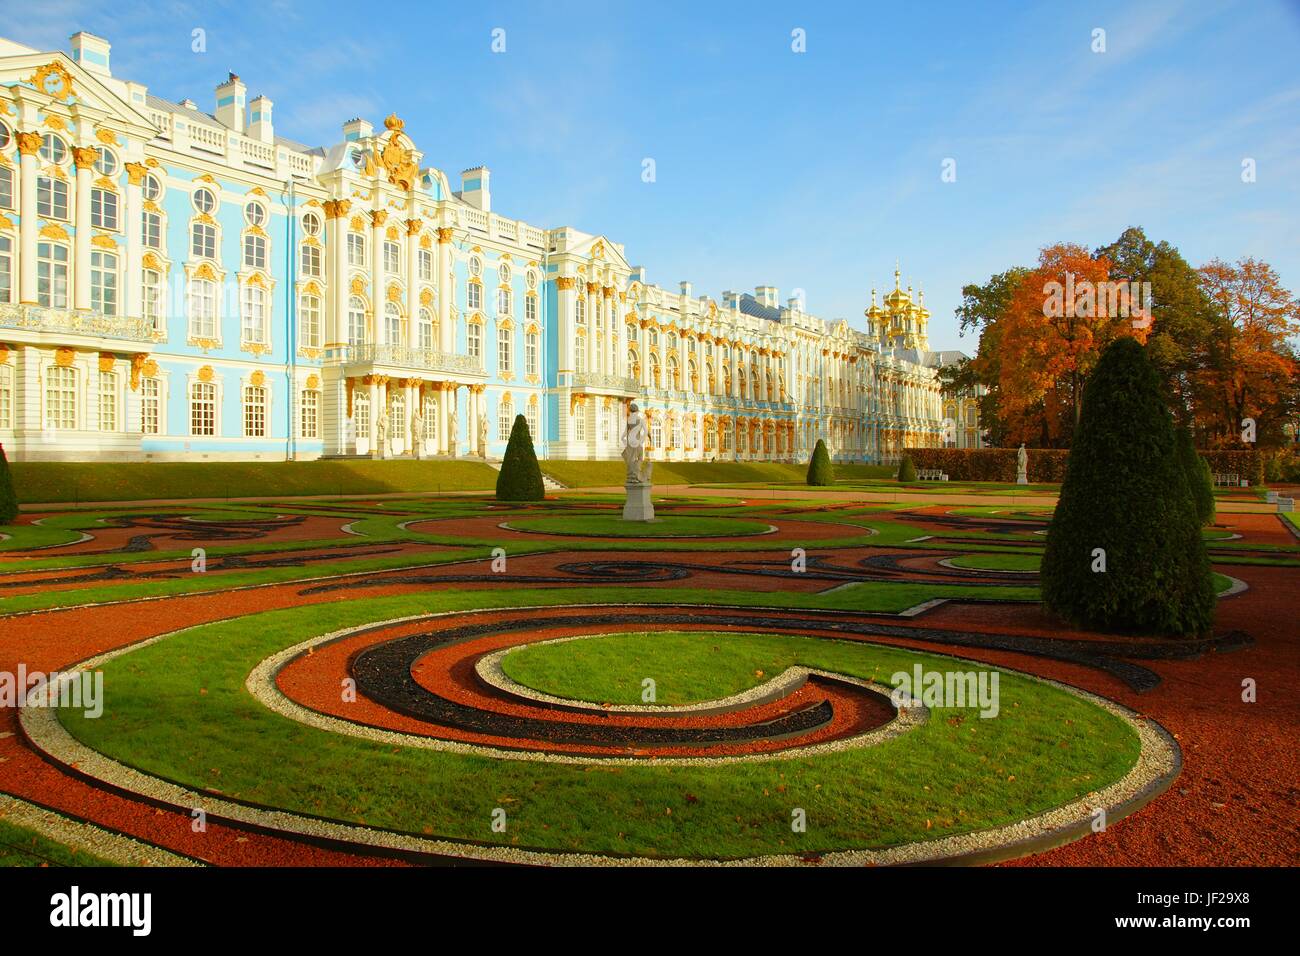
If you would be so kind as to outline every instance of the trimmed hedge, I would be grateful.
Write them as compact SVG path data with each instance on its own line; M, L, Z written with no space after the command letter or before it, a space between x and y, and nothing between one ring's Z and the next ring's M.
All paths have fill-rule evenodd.
M951 481L982 481L1014 483L1017 476L1017 448L960 449L956 448L908 448L904 451L917 468L936 469L946 473ZM1028 461L1027 476L1030 483L1051 483L1063 481L1069 451L1062 449L1027 449Z
M1197 452L1191 431L1185 427L1177 429L1176 433L1178 454L1181 466L1186 476L1199 521L1204 525L1212 522L1215 514L1215 500L1211 473L1207 464Z
M545 499L545 490L541 472L524 414L517 414L512 428L496 485L496 496L498 500L515 501L537 501Z
M901 483L914 483L918 480L916 468L910 455L906 455L901 458L897 479Z
M1160 381L1141 344L1125 336L1108 345L1085 386L1080 419L1059 500L1052 519L1041 564L1041 582L1044 605L1071 622L1088 628L1197 636L1210 631L1216 599L1211 570L1192 494L1178 452L1172 418L1163 396Z
M0 525L13 524L18 514L18 503L7 458L4 451L3 445L0 445Z
M826 447L822 439L818 439L811 456L805 482L811 486L829 486L835 483L834 470Z

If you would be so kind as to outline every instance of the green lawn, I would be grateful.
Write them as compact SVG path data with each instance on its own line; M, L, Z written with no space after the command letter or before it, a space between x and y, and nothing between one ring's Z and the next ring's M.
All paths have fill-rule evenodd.
M978 570L1001 571L1038 571L1041 559L1039 554L1012 554L988 552L984 553L960 555L949 559L949 563L955 567Z
M133 501L150 499L223 498L270 496L376 494L399 492L493 490L498 472L480 461L352 461L332 460L294 462L17 462L10 465L19 503L48 502Z
M760 483L774 483L805 487L807 464L748 462L654 462L652 478L656 485L679 484ZM569 488L622 486L625 478L625 465L621 460L603 461L571 461L547 460L540 463L543 472ZM894 473L893 467L856 464L835 465L836 476L841 480L887 477Z
M601 537L696 537L727 535L756 535L766 533L770 527L767 523L726 517L663 514L651 522L624 521L620 514L567 514L551 516L509 518L508 525L512 529L562 535Z
M320 731L274 714L257 703L244 688L245 675L262 659L311 635L417 613L571 601L591 591L535 592L501 590L468 594L438 592L295 608L197 627L135 650L105 665L106 713L95 721L68 709L58 716L75 736L108 756L190 787L250 803L418 834L550 850L726 858L765 853L887 847L1011 822L1078 798L1123 776L1136 760L1140 744L1129 727L1111 714L1056 687L1001 671L999 716L985 720L970 710L936 710L929 723L874 747L815 756L710 767L631 764L605 767L518 761L394 746ZM951 658L857 642L778 636L728 635L731 646L715 686L735 687L739 669L774 671L788 661L882 682L915 663L939 671L953 667ZM683 639L661 651L672 674L713 668L715 636ZM791 808L805 808L810 825L804 835L790 832ZM492 810L506 807L509 824L505 834L491 830ZM619 690L617 670L604 678L609 695ZM600 600L632 601L601 591Z
M50 839L32 829L11 823L0 817L0 867L33 867L56 866L91 867L110 867L116 864L86 852L75 849Z

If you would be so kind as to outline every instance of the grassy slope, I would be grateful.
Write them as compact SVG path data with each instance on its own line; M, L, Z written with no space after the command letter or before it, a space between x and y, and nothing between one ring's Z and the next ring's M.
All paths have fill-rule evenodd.
M10 463L20 503L274 496L353 494L462 490L492 490L498 473L480 461L330 461L294 462L26 462Z
M805 483L807 464L724 462L655 462L653 469L653 480L656 485L745 482ZM624 483L625 469L622 461L548 461L540 462L543 473L571 488L585 487L620 486ZM843 481L887 476L893 470L888 466L852 465L835 465L836 476Z
M573 593L500 590L471 594L429 594L296 608L197 627L107 664L105 680L114 688L112 706L99 721L65 709L59 716L74 734L94 748L151 773L233 798L366 824L499 844L601 852L720 857L869 846L880 847L1008 822L1080 796L1124 774L1137 756L1137 737L1115 717L1062 691L1003 671L998 718L981 721L971 711L937 712L928 724L877 747L810 758L731 765L725 768L636 765L601 767L531 763L402 748L327 733L270 713L246 693L244 677L260 659L309 635L412 613L573 600ZM852 642L783 637L765 654L748 653L746 668L776 667L771 656L881 681L918 661L928 668L946 669L952 659ZM806 834L790 833L793 807L806 808L810 824ZM494 807L507 809L508 830L494 834L489 823Z

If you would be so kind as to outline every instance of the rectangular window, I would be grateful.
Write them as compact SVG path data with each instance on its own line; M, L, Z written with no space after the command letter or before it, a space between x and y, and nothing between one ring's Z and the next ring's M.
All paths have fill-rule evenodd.
M300 436L305 439L318 439L319 423L319 413L320 391L309 389L302 391Z
M509 373L512 369L512 338L510 330L506 328L498 329L498 373Z
M6 167L0 167L0 208L13 209L14 207L13 187L14 179L12 170Z
M12 373L10 365L0 365L0 429L7 429L12 427L13 406L13 384Z
M504 442L509 440L514 418L513 407L510 402L501 402L498 406L498 441Z
M192 241L191 256L197 258L216 259L216 230L214 226L204 223L195 223L192 228Z
M467 293L467 308L474 311L482 308L482 286L476 282L472 282L468 284Z
M117 376L114 372L100 372L99 377L99 430L105 432L113 432L118 430L118 398Z
M497 310L499 315L507 316L511 314L512 306L512 291L504 288L498 291L498 299Z
M534 295L527 295L525 302L525 319L529 321L536 321L538 313L538 298Z
M265 437L266 431L266 391L264 387L256 386L245 386L244 391L244 437Z
M585 405L579 407L575 412L573 419L574 431L574 440L578 442L586 442L586 410Z
M482 327L477 324L470 324L467 329L467 350L469 356L477 360L481 360L482 354Z
M190 316L190 337L197 339L215 339L217 334L216 297L216 284L210 280L195 279L190 282L189 308Z
M68 221L69 215L69 192L67 183L62 180L50 177L40 176L37 180L37 214L43 217Z
M162 219L159 213L144 212L142 222L142 235L143 245L148 248L161 249L162 245L161 235L162 229Z
M433 280L433 255L432 250L420 249L418 258L419 280L429 282Z
M302 256L301 271L304 276L317 278L321 276L321 250L319 246L304 244L302 248Z
M191 386L191 434L195 436L215 436L216 390L215 383L195 382Z
M246 268L264 270L267 263L267 244L264 237L253 234L244 236L244 263Z
M144 317L155 331L162 331L164 327L163 304L163 287L161 273L156 270L144 269L142 279L142 302Z
M527 405L526 420L532 440L536 443L538 434L538 405L534 402Z
M241 312L242 316L241 339L242 344L264 344L266 336L265 322L266 318L265 310L266 296L265 290L257 286L245 285L242 291Z
M66 309L68 305L68 290L69 274L68 270L69 252L66 246L42 241L37 247L37 298L40 305L51 308Z
M364 235L350 232L347 237L347 253L348 265L354 267L364 267L366 263L366 241Z
M526 336L526 374L530 376L534 376L538 375L538 358L539 354L538 343L538 334L529 332Z
M141 381L141 430L143 434L158 434L160 430L160 414L161 406L160 381L155 378L146 378Z
M383 245L383 259L384 271L389 274L399 274L401 271L401 260L400 247L399 243L392 241L386 241Z
M12 240L7 237L0 236L0 303L7 303L11 301L13 281L12 262Z
M100 188L91 188L91 224L95 227L115 232L119 227L119 200L116 192Z
M117 255L100 251L91 251L91 304L92 310L108 315L116 315L118 310L118 296Z
M76 369L59 366L50 366L46 373L46 407L45 424L47 428L68 430L77 428L77 408Z
M301 297L300 312L301 343L304 348L320 348L321 320L321 301L318 296L305 294Z

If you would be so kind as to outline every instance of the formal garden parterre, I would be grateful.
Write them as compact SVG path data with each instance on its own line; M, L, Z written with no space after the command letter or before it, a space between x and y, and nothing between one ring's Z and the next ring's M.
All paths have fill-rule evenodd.
M847 864L917 862L1275 862L1296 852L1278 793L1295 758L1266 737L1238 746L1258 715L1292 722L1294 705L1269 694L1253 705L1234 703L1244 676L1271 687L1296 676L1286 591L1300 568L1300 546L1279 515L1222 509L1204 533L1220 595L1214 630L1191 641L1064 627L1040 605L1037 575L1052 498L984 505L875 501L846 483L824 493L698 485L656 497L656 524L630 528L618 520L622 496L601 490L566 492L542 501L505 502L486 496L309 499L24 511L0 543L0 670L65 671L82 665L105 675L102 717L72 707L4 709L0 780L12 800L154 852L100 851L123 864L178 859L207 864L506 862ZM917 668L999 673L999 715L896 699L890 679ZM88 863L102 859L72 836L33 833ZM1093 832L1097 811L1108 813L1107 830Z

